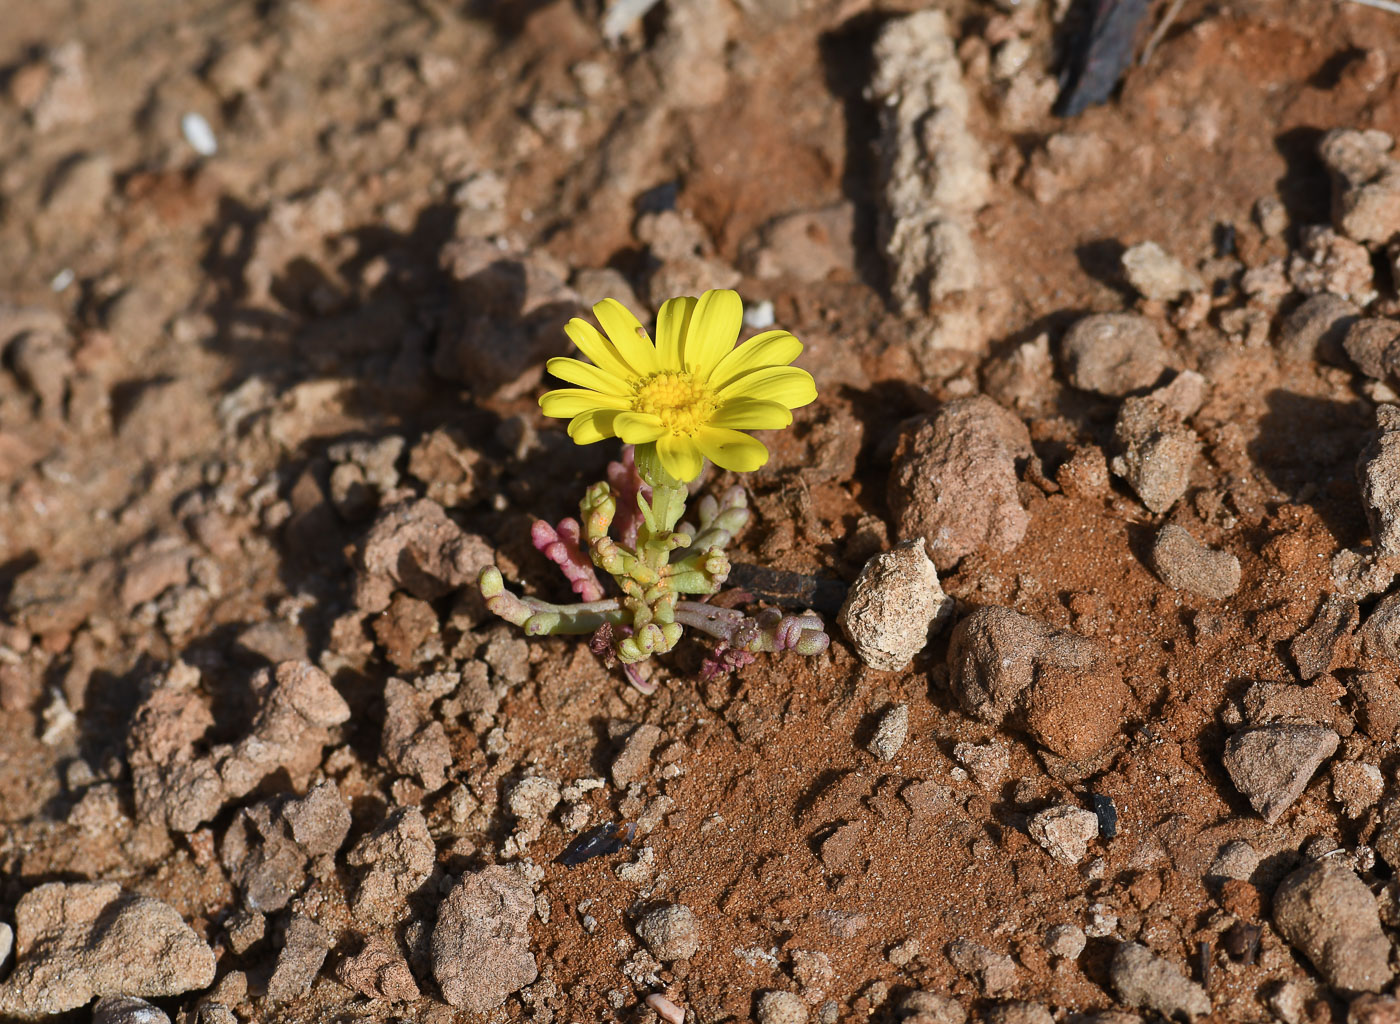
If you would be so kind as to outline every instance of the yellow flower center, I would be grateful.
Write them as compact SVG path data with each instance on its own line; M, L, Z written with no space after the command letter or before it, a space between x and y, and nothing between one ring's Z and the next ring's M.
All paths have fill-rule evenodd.
M667 431L674 434L691 435L706 425L715 412L716 402L712 390L707 383L696 381L689 371L663 371L646 378L637 389L633 401L633 408L637 411L658 416Z

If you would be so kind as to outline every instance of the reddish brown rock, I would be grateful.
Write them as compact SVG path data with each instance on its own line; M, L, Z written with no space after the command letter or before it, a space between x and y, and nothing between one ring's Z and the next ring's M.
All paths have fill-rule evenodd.
M1009 551L1020 542L1030 522L1017 494L1016 461L1032 455L1028 431L1020 419L983 395L951 401L936 416L922 417L904 430L897 448L889 484L889 498L900 539L922 538L938 571L952 568L961 558L985 545L996 551Z

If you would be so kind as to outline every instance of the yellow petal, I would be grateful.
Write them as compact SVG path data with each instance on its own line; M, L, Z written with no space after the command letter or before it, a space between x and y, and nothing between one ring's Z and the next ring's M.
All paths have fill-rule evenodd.
M716 365L734 346L742 323L743 307L737 292L727 289L705 291L699 299L685 337L684 352L685 367L702 380L706 380Z
M546 366L549 373L558 378L581 387L612 395L630 397L632 390L631 386L614 375L591 364L567 357L556 357L548 360Z
M592 325L580 318L573 318L566 324L564 329L566 334L583 355L605 371L620 379L629 379L635 375L634 371L618 353L615 347Z
M628 402L622 398L606 395L588 389L557 389L545 393L539 400L540 407L545 416L570 419L590 410L599 409L621 410L629 407Z
M813 379L808 372L799 368L786 366L763 368L750 372L719 391L717 397L721 403L737 398L744 397L776 402L793 409L809 404L816 399L816 387Z
M775 402L742 397L724 403L712 416L709 421L710 426L741 430L780 429L790 425L794 416L785 405Z
M613 422L613 428L619 438L628 444L641 444L656 440L661 437L665 430L659 417L650 414L631 411L618 413Z
M666 471L678 481L688 482L699 476L703 468L703 457L694 440L684 435L666 435L657 440L657 450Z
M645 376L656 372L658 368L656 351L647 333L635 316L616 299L606 298L593 306L594 314L619 354L634 369L634 376Z
M735 430L717 427L707 427L695 433L694 440L700 451L719 467L736 472L752 472L767 462L769 454L765 446L755 438Z
M658 314L656 346L660 366L664 369L681 369L684 365L682 360L683 346L698 300L690 295L670 299L663 303Z
M616 436L612 425L618 413L613 410L593 409L575 416L568 425L568 434L575 443L580 445L592 443Z
M774 330L757 335L727 353L715 368L710 378L711 386L722 388L744 374L763 367L789 365L803 350L803 345L788 331Z

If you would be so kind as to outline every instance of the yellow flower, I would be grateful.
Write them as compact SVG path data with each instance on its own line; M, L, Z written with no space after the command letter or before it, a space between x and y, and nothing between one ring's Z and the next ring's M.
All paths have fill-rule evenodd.
M816 386L809 372L789 365L804 348L791 333L779 330L766 331L735 347L744 314L739 294L731 290L709 290L700 297L676 297L665 302L659 311L655 344L635 316L615 299L605 299L592 308L603 331L576 317L564 329L589 362L563 357L548 360L549 373L577 387L549 391L539 401L545 416L570 419L568 433L578 445L616 437L629 444L654 443L664 468L680 482L698 477L706 457L722 468L740 472L754 471L769 459L762 442L740 431L788 427L793 410L816 399Z

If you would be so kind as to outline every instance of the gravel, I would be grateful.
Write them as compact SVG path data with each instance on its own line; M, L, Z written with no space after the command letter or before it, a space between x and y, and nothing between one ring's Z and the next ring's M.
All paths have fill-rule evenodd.
M901 671L925 647L931 635L941 629L952 615L954 603L942 590L935 565L929 560L923 540L915 539L900 543L892 550L875 556L867 561L848 593L838 616L838 623L862 661L873 668L889 671Z
M1369 888L1343 860L1330 855L1296 870L1281 882L1273 897L1273 921L1281 934L1312 962L1330 986L1346 995L1378 991L1389 984L1393 973L1389 964L1391 943L1382 930L1376 900Z
M1020 419L983 395L949 401L935 416L921 417L905 427L899 438L889 481L889 502L900 539L922 539L935 566L941 571L952 568L965 556L983 547L1003 553L1014 548L1024 536L1031 520L1018 496L1016 462L1032 455L1029 433Z
M759 1024L805 1024L808 1018L808 1008L802 999L795 994L784 991L766 991L759 996L756 1006L756 1019Z
M1117 454L1110 460L1110 469L1130 486L1149 510L1158 514L1167 512L1185 493L1200 450L1200 441L1196 433L1183 423L1179 411L1151 397L1126 398L1121 407L1114 427L1114 444Z
M1186 977L1179 968L1137 943L1125 943L1118 947L1110 964L1109 973L1110 980L1123 1002L1132 1007L1153 1010L1168 1018L1180 1016L1190 1019L1211 1013L1211 1001L1203 988Z
M1269 823L1275 822L1302 793L1319 766L1336 751L1339 741L1339 735L1330 729L1314 725L1274 724L1235 733L1227 741L1223 760L1234 786L1249 800L1252 807Z
M902 703L894 705L883 712L880 718L874 735L866 748L881 761L891 761L897 756L907 737L909 726L909 712L908 705Z
M277 955L273 972L267 984L267 996L273 1003L289 1001L300 998L308 993L326 958L333 942L328 932L312 919L300 913L294 913L286 928L283 944Z
M1114 397L1119 397L1154 386L1167 366L1167 354L1152 323L1144 317L1129 313L1102 313L1085 317L1077 321L1066 334L1060 346L1060 357L1068 382L1076 388Z
M1158 533L1151 552L1152 566L1163 582L1175 589L1182 590L1213 600L1222 600L1234 594L1240 586L1241 570L1238 558L1228 552L1214 550L1200 543L1182 526L1168 522Z
M1030 819L1029 828L1030 834L1058 864L1076 865L1087 853L1088 844L1099 836L1098 816L1092 812L1073 805L1062 805L1049 808L1037 813Z
M101 996L164 997L206 987L214 981L215 959L213 951L170 906L151 898L133 895L114 882L52 883L33 888L21 897L15 909L15 938L22 953L0 989L0 1014L29 1017L75 1010Z
M701 938L700 926L696 917L688 907L676 903L653 908L645 913L638 921L636 927L637 934L653 955L663 962L669 963L679 960L687 960L694 956L699 949Z
M430 950L433 970L444 1000L450 1005L473 1013L485 1013L501 1005L510 994L535 981L538 975L535 957L531 950L528 923L535 910L535 898L529 886L518 873L493 864L477 872L464 874L447 894L439 908L437 921L432 933Z

